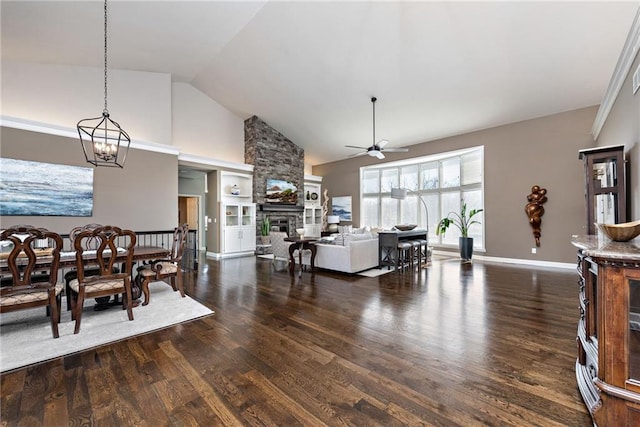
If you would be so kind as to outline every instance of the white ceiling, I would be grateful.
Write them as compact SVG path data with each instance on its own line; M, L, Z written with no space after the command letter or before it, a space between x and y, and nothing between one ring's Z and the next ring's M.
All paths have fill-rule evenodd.
M640 3L636 1L618 2L448 2L172 1L109 1L109 68L171 73L174 81L188 82L242 118L257 115L305 150L307 164L318 164L345 158L358 150L343 148L345 144L367 146L373 142L370 96L376 96L376 139L390 139L389 147L405 146L600 103ZM102 67L103 9L102 1L1 1L1 60Z

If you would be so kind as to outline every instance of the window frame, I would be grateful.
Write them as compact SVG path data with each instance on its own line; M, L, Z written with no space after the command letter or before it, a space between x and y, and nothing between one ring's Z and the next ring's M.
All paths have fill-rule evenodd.
M461 199L465 192L480 192L481 206L468 206L469 209L484 209L484 146L473 147L404 160L361 167L359 175L360 203L360 224L375 227L375 224L367 224L368 218L377 218L378 227L390 228L393 224L381 224L386 209L396 210L395 218L403 219L403 213L410 211L409 217L416 218L416 223L424 228L425 214L424 206L417 196L418 194L430 207L428 212L429 228L429 241L431 245L443 248L458 248L457 237L459 233L455 227L449 229L446 235L454 235L455 244L450 236L445 243L442 235L436 235L435 230L438 222L445 214L441 212L443 196L457 191L460 195ZM390 199L390 188L385 188L383 170L387 176L396 176L394 181L390 186L403 188L407 185L403 180L402 169L417 168L417 190L411 187L406 200ZM458 186L441 187L443 180L443 165L458 158L459 169ZM463 157L471 154L477 155L479 159L479 182L467 182L464 175L465 171L464 165L472 165L469 162L465 163ZM474 235L474 250L485 251L485 210L478 219L480 224L473 225ZM436 188L423 188L423 170L433 170L436 162L438 180ZM365 192L365 184L364 177L366 172L377 170L377 183L370 187L377 187L378 192ZM373 215L367 215L365 205L377 205L377 212ZM432 211L434 197L437 197L437 212ZM414 204L410 206L404 205L408 202ZM376 203L371 203L373 199L377 199ZM367 183L371 184L369 175Z

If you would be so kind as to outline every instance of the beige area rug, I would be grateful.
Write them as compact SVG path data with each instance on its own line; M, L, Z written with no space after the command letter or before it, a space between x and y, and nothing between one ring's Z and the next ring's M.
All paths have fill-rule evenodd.
M387 269L387 267L383 267L382 269L374 268L357 273L359 275L367 277L376 277L381 276L385 274L390 273L395 271L395 268Z
M41 307L0 315L0 372L6 371L85 350L194 319L213 314L213 311L189 297L181 298L179 292L174 292L169 285L159 282L150 283L150 303L146 306L139 305L133 309L134 321L128 321L127 312L119 307L112 307L103 311L94 311L95 299L85 301L80 333L73 335L75 321L71 321L71 312L67 311L64 300L62 306L61 321L59 325L59 339L53 339L49 318L45 314L45 308Z

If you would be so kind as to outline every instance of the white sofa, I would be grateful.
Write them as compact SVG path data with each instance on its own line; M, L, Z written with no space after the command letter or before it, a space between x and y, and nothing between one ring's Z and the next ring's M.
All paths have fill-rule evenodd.
M377 267L379 262L378 257L378 238L374 237L360 240L345 239L344 246L338 243L332 244L316 243L317 251L315 261L315 267L348 273L355 273Z
M379 266L378 265L378 238L368 234L349 234L337 235L334 244L316 243L317 250L314 267L347 273L355 273ZM288 261L288 248L291 243L283 241L287 234L280 232L272 232L271 236L274 258L274 266L276 261ZM310 265L310 251L303 251L302 263L306 265ZM297 263L297 250L295 256Z

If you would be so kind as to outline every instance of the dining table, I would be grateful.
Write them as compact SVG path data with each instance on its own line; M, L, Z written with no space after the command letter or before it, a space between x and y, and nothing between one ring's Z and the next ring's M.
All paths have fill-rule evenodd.
M170 249L156 246L134 246L133 261L148 261L167 257L170 253ZM61 251L59 265L59 269L64 269L76 266L77 261L75 251ZM35 250L37 261L37 265L45 267L49 265L53 259L51 249L45 248ZM83 254L83 258L86 262L86 265L93 265L96 261L95 251L86 250ZM8 271L6 256L0 255L0 272L4 273ZM118 251L116 261L121 262L126 261L126 251ZM18 265L20 264L20 258L17 259Z
M164 258L170 255L170 249L157 246L136 246L133 250L133 262L146 262ZM76 268L77 262L75 251L61 251L59 265L60 270ZM36 250L37 262L37 266L45 267L51 264L53 258L51 249L44 248ZM85 266L97 265L97 260L95 251L88 250L83 252L83 260L85 260ZM9 271L7 264L6 256L0 255L0 275L4 277ZM116 257L116 262L125 262L127 254L125 250L118 250ZM95 309L99 310L115 304L109 303L107 298L107 302L99 301ZM132 287L138 286L133 276L133 268L132 271ZM66 289L67 297L69 298L68 293L68 289ZM16 262L20 265L20 258ZM116 299L115 303L119 303Z

